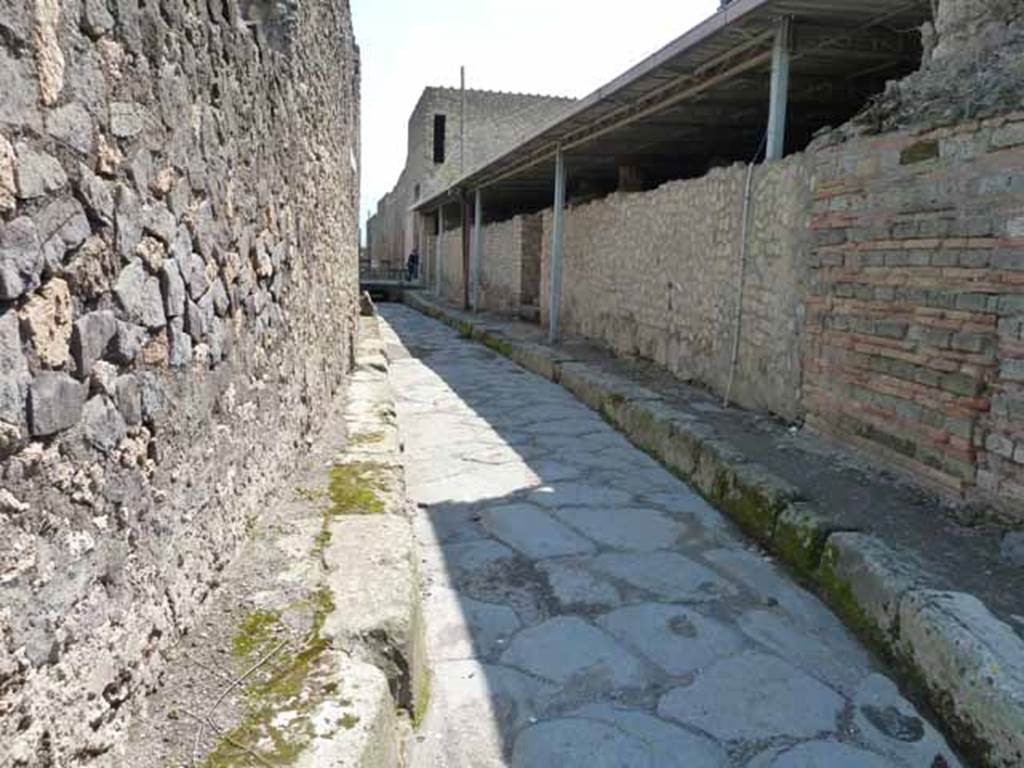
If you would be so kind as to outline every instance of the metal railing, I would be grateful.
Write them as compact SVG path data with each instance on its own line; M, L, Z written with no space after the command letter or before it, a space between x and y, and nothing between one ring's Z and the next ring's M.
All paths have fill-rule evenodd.
M386 267L369 268L363 267L360 270L360 282L366 283L371 282L382 282L406 284L420 284L421 280L421 275L413 273L404 268Z

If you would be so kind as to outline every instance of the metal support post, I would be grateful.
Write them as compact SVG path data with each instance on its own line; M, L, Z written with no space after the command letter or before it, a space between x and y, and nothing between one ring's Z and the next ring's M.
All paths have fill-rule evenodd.
M555 179L550 276L549 315L549 343L556 344L560 337L560 314L563 262L565 197L566 191L566 170L564 154L560 146L556 154Z
M779 20L772 56L769 120L767 132L767 140L766 161L781 160L785 152L785 145L792 39L792 20L787 16Z
M443 258L444 250L443 245L445 225L444 220L444 207L443 204L438 208L438 234L436 244L435 270L435 294L438 298L442 298L442 276Z
M482 190L478 188L475 192L474 221L472 244L471 275L471 306L474 311L479 311L480 282L482 263Z

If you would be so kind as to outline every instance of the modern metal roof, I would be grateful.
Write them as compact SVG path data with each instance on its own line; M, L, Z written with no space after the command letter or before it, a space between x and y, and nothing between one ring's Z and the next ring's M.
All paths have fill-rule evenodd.
M609 83L573 105L550 124L467 173L448 188L416 204L416 210L433 210L460 190L484 189L489 211L549 205L554 155L560 145L565 153L574 189L615 189L620 164L639 168L651 182L702 174L714 164L752 157L761 143L767 122L771 54L779 19L791 17L793 31L787 138L788 151L803 148L821 126L840 124L858 112L870 96L883 90L886 82L918 68L921 54L919 27L931 17L931 0L737 0Z

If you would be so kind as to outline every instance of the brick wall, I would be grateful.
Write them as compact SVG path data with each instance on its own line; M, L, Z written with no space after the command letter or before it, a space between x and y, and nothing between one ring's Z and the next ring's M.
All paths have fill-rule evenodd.
M812 227L811 285L805 330L806 405L812 425L882 453L890 460L947 489L996 500L1005 510L1021 518L1020 501L1024 499L1024 242L1024 115L914 135L898 134L856 139L813 153L816 175Z

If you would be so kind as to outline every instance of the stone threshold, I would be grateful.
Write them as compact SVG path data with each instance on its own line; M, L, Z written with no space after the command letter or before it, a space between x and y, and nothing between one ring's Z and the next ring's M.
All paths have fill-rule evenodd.
M817 436L800 434L764 417L734 409L728 411L706 393L687 386L647 364L618 360L594 345L573 341L551 348L539 328L505 318L454 309L419 291L404 295L406 305L442 321L533 372L562 385L599 413L636 445L684 479L819 594L845 622L901 674L904 685L925 696L953 741L977 766L1024 766L1024 610L1023 569L999 562L999 529L987 525L962 526L929 494Z
M250 539L228 568L194 627L170 652L163 686L146 704L147 713L133 723L120 764L144 768L172 765L207 767L276 765L393 768L403 765L412 728L426 712L429 681L412 520L414 510L407 501L394 395L389 376L389 364L371 304L362 318L354 366L344 396L315 429L302 464L252 524Z

